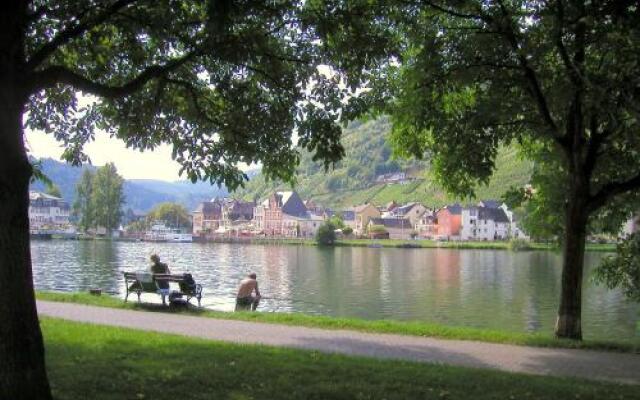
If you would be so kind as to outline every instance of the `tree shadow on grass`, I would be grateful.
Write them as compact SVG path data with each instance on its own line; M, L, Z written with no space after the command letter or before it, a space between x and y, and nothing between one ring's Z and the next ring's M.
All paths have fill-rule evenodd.
M573 385L562 380L501 373L493 371L384 360L260 346L228 344L132 330L51 320L42 323L46 341L48 367L55 396L58 400L75 399L109 400L116 399L341 399L462 399L529 398L562 399L572 397L600 399L615 393L607 386L588 383ZM330 345L357 350L370 345L367 341L326 339ZM435 356L436 349L420 350L408 348L405 355ZM389 345L380 355L397 350L396 346ZM632 398L630 391L623 388L621 394ZM325 340L312 339L317 345ZM462 355L457 354L459 361L465 361Z

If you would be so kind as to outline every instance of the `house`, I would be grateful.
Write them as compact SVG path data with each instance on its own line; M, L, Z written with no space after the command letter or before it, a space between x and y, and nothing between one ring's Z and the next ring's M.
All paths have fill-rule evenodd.
M503 208L499 207L475 206L462 209L461 215L461 225L460 238L463 240L484 240L488 241L499 240L505 240L509 238L511 224Z
M387 232L390 239L410 239L414 233L413 226L408 219L400 218L371 218L367 228L374 226L383 226Z
M427 208L421 204L416 202L412 202L405 205L394 208L391 213L393 217L398 218L408 219L412 226L417 225L421 217L427 212Z
M309 212L307 218L301 218L298 220L299 232L299 237L310 238L314 238L318 230L325 220L323 216L319 216L312 212Z
M222 218L223 200L215 198L210 201L200 203L192 213L193 237L202 237L219 229L223 224Z
M263 233L268 236L299 237L302 233L301 221L309 218L309 213L299 195L294 191L285 191L274 193L254 208L254 226L257 231Z
M234 199L228 199L224 201L222 209L222 219L225 227L229 227L240 222L247 222L253 220L254 209L256 204L254 202L250 202Z
M309 199L304 201L304 204L308 211L312 213L317 216L324 216L325 210L322 206L316 203L313 200Z
M438 235L438 223L437 216L436 212L427 210L419 219L414 228L420 237L428 239L435 239Z
M384 211L390 212L397 208L399 206L393 199L391 202L387 203L384 207Z
M450 240L458 240L460 239L462 207L457 203L455 204L446 206L437 211L436 216L438 224L437 225L437 238L440 238Z
M371 204L365 202L365 204L354 207L353 210L355 218L355 222L354 231L356 235L361 235L365 233L368 226L371 218L380 218L381 214L379 210Z
M396 183L404 184L409 183L410 179L405 172L395 172L379 175L376 178L376 183L383 183L398 184Z
M61 198L39 192L29 191L29 206L28 210L30 229L34 230L47 229L62 229L70 226L70 207L68 203Z
M345 210L338 213L340 216L345 226L347 226L354 230L356 225L355 212L353 209L348 209L350 210Z

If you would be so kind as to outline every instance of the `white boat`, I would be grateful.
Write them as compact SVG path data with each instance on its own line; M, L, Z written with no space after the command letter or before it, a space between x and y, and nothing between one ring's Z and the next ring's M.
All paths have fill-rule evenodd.
M144 239L145 241L160 242L164 242L187 243L193 241L192 234L183 232L180 228L172 228L168 227L164 224L153 224L150 230L145 233Z

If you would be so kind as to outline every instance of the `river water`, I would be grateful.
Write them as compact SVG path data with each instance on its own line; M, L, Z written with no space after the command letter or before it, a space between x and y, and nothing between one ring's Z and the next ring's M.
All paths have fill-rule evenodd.
M124 296L123 271L141 271L147 268L149 255L155 252L170 266L172 272L191 272L196 280L204 286L204 305L212 309L233 310L237 283L250 271L256 271L262 295L269 298L262 301L258 310L302 313L375 319L416 320L452 325L524 332L552 332L560 293L560 253L548 251L515 252L500 250L407 249L353 247L319 248L314 246L174 243L141 243L98 241L52 241L32 241L33 274L36 288L63 291L81 291L96 287ZM640 341L640 305L626 301L619 291L612 291L589 283L590 271L605 254L588 252L586 256L583 313L584 338ZM146 295L146 301L158 301L154 295Z

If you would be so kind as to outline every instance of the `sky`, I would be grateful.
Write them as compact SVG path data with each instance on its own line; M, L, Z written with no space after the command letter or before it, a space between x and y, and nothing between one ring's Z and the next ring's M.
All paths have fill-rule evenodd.
M153 151L141 152L127 148L122 141L110 137L104 133L97 133L95 141L85 145L85 152L90 158L93 165L100 166L110 162L114 163L120 175L127 179L156 179L168 181L173 181L187 178L178 176L180 165L171 159L171 147L167 145L161 145ZM39 158L52 158L59 161L63 149L53 136L38 131L26 130L26 142L32 156Z

